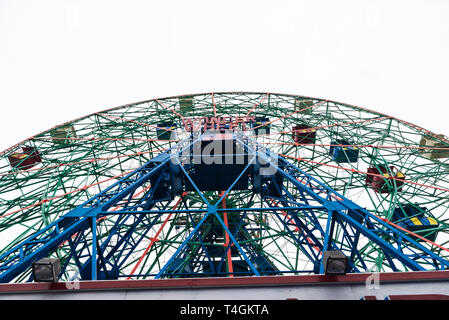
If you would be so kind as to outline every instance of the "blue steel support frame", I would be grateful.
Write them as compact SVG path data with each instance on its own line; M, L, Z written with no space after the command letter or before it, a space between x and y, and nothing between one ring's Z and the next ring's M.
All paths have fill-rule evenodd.
M234 139L242 145L250 160L243 170L215 204L210 204L182 164L184 151L190 150L202 135L189 137L170 150L159 155L105 190L71 211L0 256L0 282L10 282L30 267L31 263L54 252L66 240L72 250L69 257L74 260L86 279L96 279L100 277L117 278L116 272L143 239L145 235L163 215L171 213L184 213L189 216L194 227L164 266L153 277L158 278L170 276L192 276L201 273L200 269L175 273L168 271L174 260L185 256L189 249L189 241L195 238L200 242L203 255L195 262L208 261L214 274L228 275L219 271L228 251L233 244L249 268L251 275L265 274L299 273L303 270L261 270L252 262L255 257L263 257L248 244L240 245L241 240L247 240L247 232L241 224L247 212L271 213L285 228L291 239L315 266L315 272L324 273L321 259L323 250L331 248L345 252L349 258L351 272L360 272L360 266L366 266L357 248L361 235L380 247L393 270L398 270L396 264L400 263L412 270L436 269L440 270L449 268L449 263L428 248L351 201L281 157L276 155L240 134L235 133ZM274 173L263 178L261 196L266 206L222 209L218 205L231 191L239 179L258 163L271 165ZM169 173L175 164L191 184L208 209L167 210L168 206L176 195L170 190L161 198L156 198L155 194L164 174ZM216 267L202 239L202 227L207 219L215 219L231 239ZM97 220L108 216L115 216L116 222L107 238L99 239L97 233ZM243 213L235 230L230 230L218 213L225 212ZM148 192L137 200L133 200L133 194L151 180L153 184ZM191 213L206 213L195 226ZM320 225L318 215L327 212L327 226ZM335 242L333 229L339 227L343 238ZM136 226L146 226L146 231L138 236L135 231ZM119 241L113 246L109 243L113 235L119 235ZM292 226L298 227L299 236L290 230ZM281 177L290 187L278 183ZM122 210L109 210L119 204ZM274 187L275 195L265 191ZM127 222L127 232L120 233Z

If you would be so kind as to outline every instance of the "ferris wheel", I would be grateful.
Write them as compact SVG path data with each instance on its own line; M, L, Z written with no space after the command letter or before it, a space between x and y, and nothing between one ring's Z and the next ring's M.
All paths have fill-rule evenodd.
M405 271L449 269L449 211L449 142L446 137L394 117L360 107L328 100L296 95L246 92L224 92L185 95L138 102L94 113L46 130L0 153L0 282L22 282L36 280L32 265L40 261L58 261L57 277L63 281L106 279L148 279L194 277L222 277Z

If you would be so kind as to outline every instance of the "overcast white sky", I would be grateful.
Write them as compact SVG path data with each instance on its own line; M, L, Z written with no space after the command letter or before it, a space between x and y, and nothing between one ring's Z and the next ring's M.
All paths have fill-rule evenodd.
M414 123L432 131L449 135L449 103L446 96L449 88L449 0L398 1L325 0L295 1L193 0L185 1L136 1L0 0L0 151L22 140L56 125L93 112L131 102L173 95L218 91L259 91L297 94L329 99L370 108Z

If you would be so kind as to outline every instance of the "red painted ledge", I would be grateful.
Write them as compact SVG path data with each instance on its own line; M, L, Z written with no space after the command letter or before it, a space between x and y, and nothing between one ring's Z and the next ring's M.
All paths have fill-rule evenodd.
M172 279L142 280L117 280L95 281L79 281L79 290L104 290L161 289L181 289L204 288L248 287L265 286L286 286L317 285L324 284L331 285L364 283L371 273L365 273L361 274L350 274L342 276L311 275L285 276L236 277L204 278ZM449 280L449 270L447 271L430 271L410 272L380 273L380 282L408 282L431 281L440 281ZM73 291L68 289L65 282L58 282L56 283L32 283L0 284L0 293L10 293L48 291Z

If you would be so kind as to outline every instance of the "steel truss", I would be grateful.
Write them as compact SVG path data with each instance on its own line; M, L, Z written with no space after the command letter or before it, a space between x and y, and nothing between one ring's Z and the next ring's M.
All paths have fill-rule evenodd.
M447 238L447 199L448 185L447 158L428 159L423 152L438 149L423 147L419 142L423 135L438 139L433 133L400 120L357 107L314 98L263 93L215 93L151 100L96 113L49 130L3 152L0 180L1 199L0 236L2 247L0 258L0 282L31 281L30 264L40 258L51 256L62 258L61 280L92 279L191 277L322 273L322 251L337 248L349 257L351 272L445 269L448 265L446 244ZM231 132L251 160L226 190L204 191L191 178L192 167L183 154L200 138L182 129L186 118L222 116L244 116L249 114L268 117L269 133L256 133L253 126ZM391 222L394 210L413 203L428 207L440 225L436 241L423 241ZM386 180L390 192L379 194L366 185L367 166L394 165L406 175L405 184L400 188L396 179ZM359 160L353 163L337 163L328 155L331 142L337 138L346 139L360 149ZM6 157L23 146L29 146L39 150L42 161L31 168L12 168ZM293 125L306 124L316 132L315 142L300 143L292 139ZM157 124L172 121L176 126L168 140L157 135ZM275 173L265 176L258 175L260 161L275 169ZM242 177L249 177L247 190L233 189ZM54 132L71 126L73 130L62 130L65 136L57 136Z

